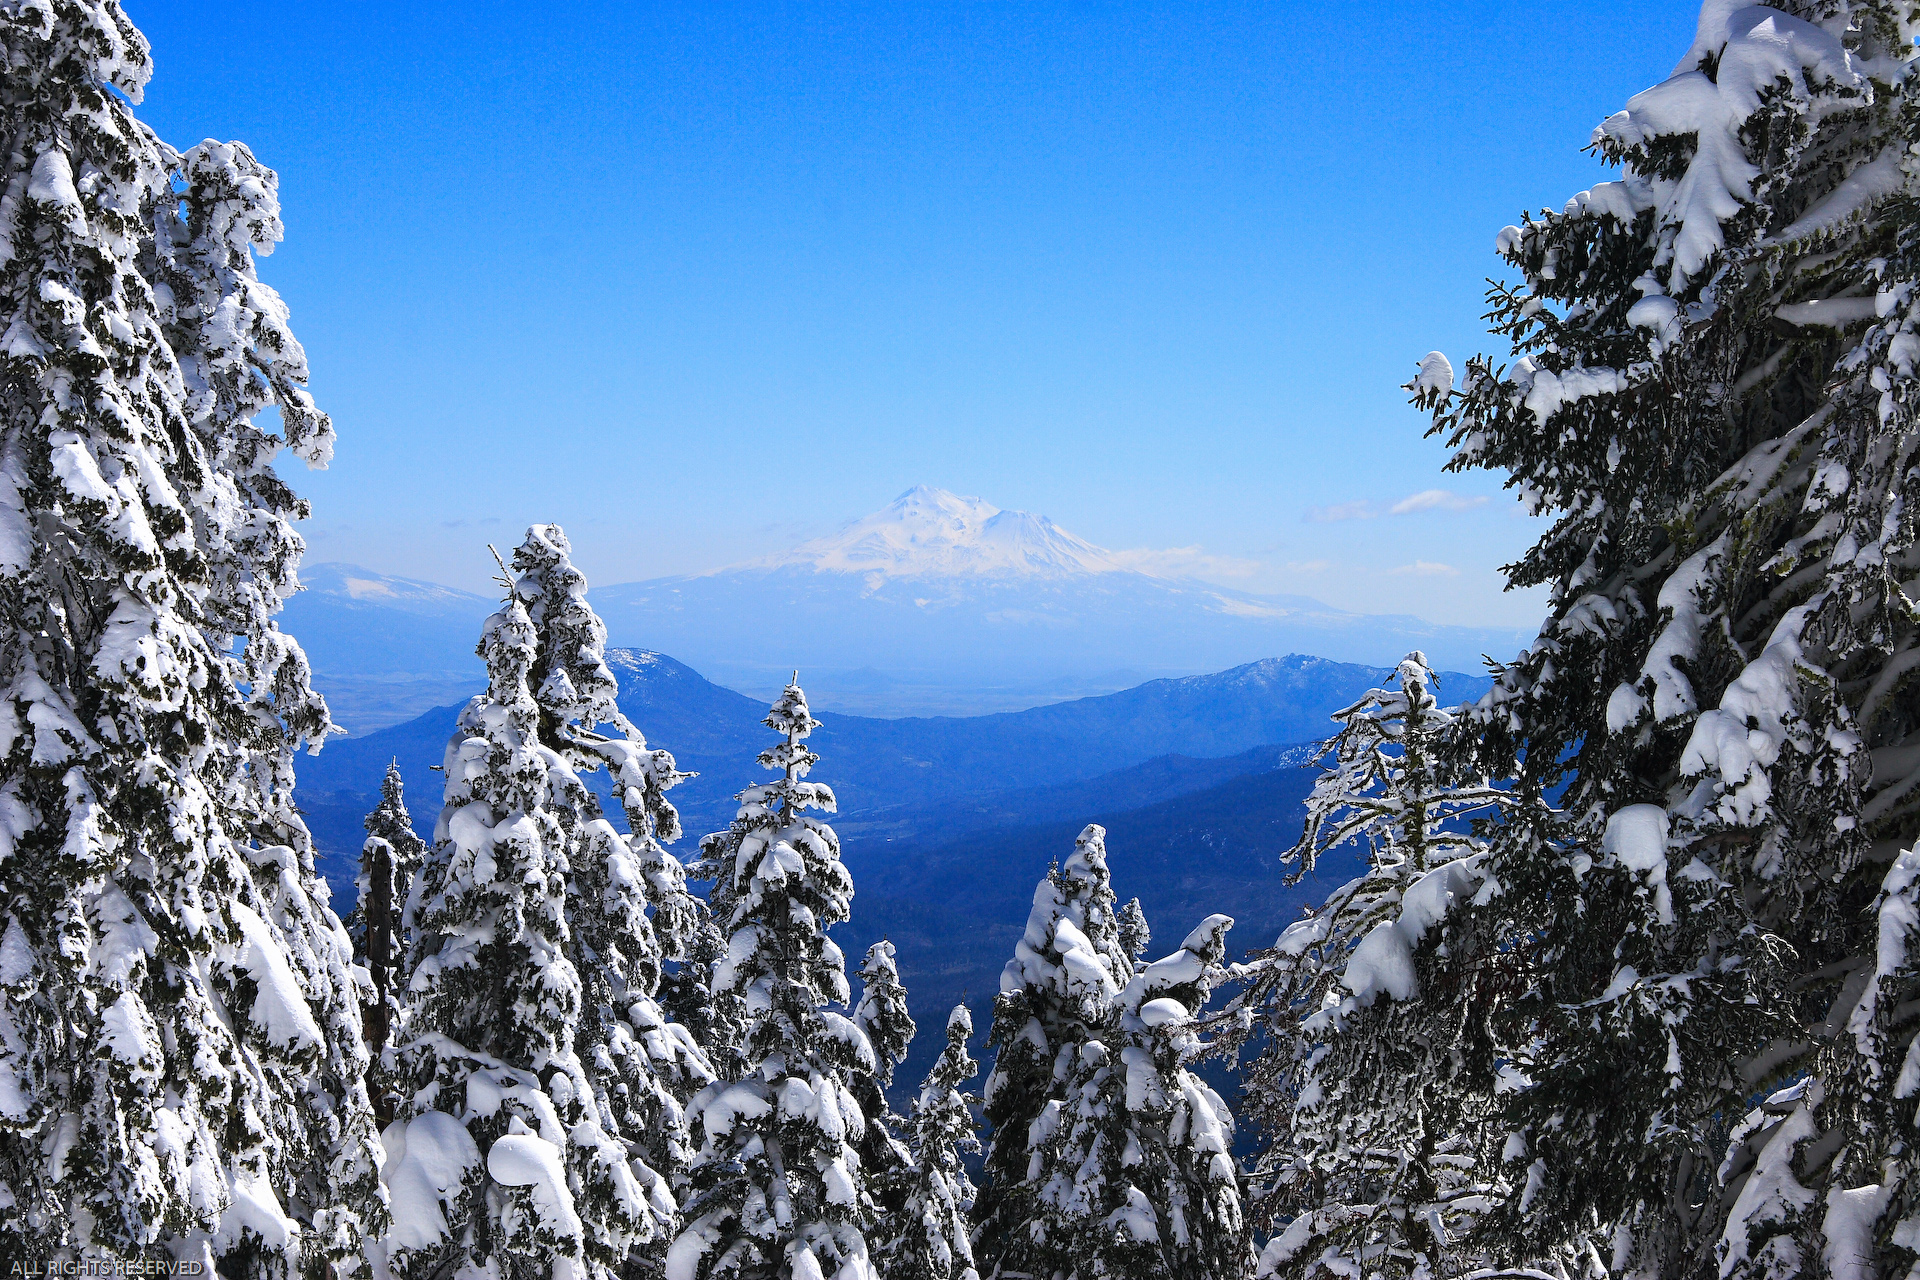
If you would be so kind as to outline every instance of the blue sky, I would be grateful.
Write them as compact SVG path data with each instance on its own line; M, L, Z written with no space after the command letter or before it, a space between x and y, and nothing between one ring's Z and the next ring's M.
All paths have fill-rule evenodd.
M1531 624L1542 601L1502 594L1496 569L1537 534L1491 475L1443 476L1444 454L1398 388L1424 352L1487 350L1479 318L1498 228L1605 178L1583 149L1594 124L1669 71L1690 40L1697 10L1684 3L1205 5L240 4L125 0L155 48L156 73L141 114L169 142L240 138L279 173L288 238L261 271L286 297L342 440L331 471L288 476L315 503L310 556L481 589L492 568L484 547L536 519L564 522L593 581L607 583L715 568L827 531L922 482L1045 513L1079 535L1244 587L1459 623Z

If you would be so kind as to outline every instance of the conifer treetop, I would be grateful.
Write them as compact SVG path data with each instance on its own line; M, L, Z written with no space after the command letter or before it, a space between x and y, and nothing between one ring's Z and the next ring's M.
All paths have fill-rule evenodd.
M666 1257L667 1280L712 1280L739 1275L873 1280L867 1237L872 1194L858 1153L882 1115L867 1115L858 1098L875 1094L876 1051L858 1022L827 1006L849 1002L844 958L826 931L848 918L853 889L833 829L806 811L834 807L831 789L801 780L817 758L800 743L815 725L798 684L788 685L766 721L784 740L758 758L781 777L743 790L734 823L702 841L701 871L716 877L711 906L727 942L713 969L715 997L738 1000L744 1026L729 1075L698 1093L688 1106L699 1148L689 1172L685 1225Z
M860 973L863 983L862 997L854 1012L854 1020L866 1036L874 1051L877 1066L876 1077L881 1086L891 1085L894 1068L903 1060L917 1029L908 1012L905 988L901 985L895 961L895 947L890 941L883 939L868 948Z

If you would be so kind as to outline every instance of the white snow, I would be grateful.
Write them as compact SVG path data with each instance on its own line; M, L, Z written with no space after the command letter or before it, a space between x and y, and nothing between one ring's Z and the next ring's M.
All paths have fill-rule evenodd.
M1682 772L1690 776L1717 773L1719 796L1716 807L1722 818L1733 823L1749 823L1766 807L1772 795L1768 769L1777 761L1798 717L1798 666L1802 658L1800 635L1811 613L1809 605L1790 610L1776 625L1763 652L1745 667L1723 694L1719 708L1702 713L1680 759ZM1853 749L1858 741L1851 736L1833 741L1843 752Z
M300 1228L284 1211L270 1179L265 1173L243 1168L234 1170L228 1181L229 1202L221 1217L215 1239L223 1251L239 1243L244 1233L251 1232L269 1249L285 1248L299 1236Z
M1667 862L1666 849L1669 831L1668 814L1658 805L1640 804L1625 807L1609 817L1602 841L1602 850L1630 870L1644 875L1653 891L1657 915L1662 924L1673 924L1674 916L1670 889L1667 882Z
M695 1104L699 1108L705 1130L709 1135L726 1135L740 1118L754 1119L766 1115L773 1107L764 1094L764 1086L756 1082L744 1082L713 1091L715 1096L700 1106L700 1097L696 1097Z
M1783 305L1777 308L1775 313L1780 319L1797 326L1819 326L1838 329L1876 319L1876 300L1873 296L1813 300Z
M1712 591L1720 561L1725 553L1728 538L1724 534L1680 564L1662 585L1656 601L1659 608L1672 614L1651 645L1642 670L1642 682L1650 679L1653 685L1653 711L1656 722L1663 723L1698 710L1694 689L1675 661L1690 662L1697 658L1702 636L1702 596ZM1613 709L1610 702L1610 726Z
M1877 1264L1876 1227L1892 1196L1895 1187L1889 1184L1874 1184L1856 1188L1831 1187L1827 1196L1827 1212L1821 1224L1825 1242L1822 1252L1831 1280L1874 1280L1881 1272Z
M1191 1015L1186 1006L1174 999L1163 997L1144 1002L1140 1007L1138 1015L1142 1022L1152 1028L1186 1021Z
M1784 80L1795 98L1805 103L1811 96L1807 81L1830 79L1846 86L1860 81L1846 50L1831 33L1779 10L1732 0L1710 0L1703 5L1695 42L1668 80L1632 97L1625 108L1602 123L1594 133L1624 146L1643 144L1657 137L1696 133L1698 146L1684 174L1676 181L1657 181L1659 224L1672 230L1670 292L1677 292L1725 242L1723 224L1739 213L1759 172L1748 159L1739 131L1760 105L1761 91ZM1708 55L1718 59L1712 78L1699 65Z
M1750 1227L1787 1221L1813 1204L1816 1195L1798 1182L1793 1166L1799 1144L1813 1137L1819 1128L1804 1098L1797 1104L1760 1151L1756 1163L1729 1212L1721 1244L1722 1274L1730 1274L1736 1264L1749 1258ZM1792 1268L1775 1274L1792 1274ZM1793 1247L1789 1238L1785 1247Z
M1143 1243L1158 1243L1160 1234L1157 1216L1143 1191L1136 1186L1127 1186L1125 1203L1106 1217L1104 1225L1124 1231L1131 1239Z
M1362 1008L1370 1005L1382 990L1397 1001L1411 1000L1418 991L1412 946L1393 921L1383 921L1368 932L1350 955L1341 979Z
M1596 395L1619 393L1630 385L1625 374L1614 369L1575 367L1556 374L1542 367L1529 355L1516 361L1509 374L1517 388L1523 404L1542 423L1567 404Z
M1436 391L1443 394L1452 391L1455 375L1454 370L1445 354L1437 350L1430 352L1420 360L1417 374L1413 382L1413 388L1417 391Z
M236 902L229 907L243 934L243 947L236 961L251 974L257 987L250 1018L262 1028L270 1042L289 1047L308 1045L318 1049L325 1042L288 960L286 951L265 922L247 906Z
M429 1249L448 1237L445 1208L455 1199L469 1172L480 1164L479 1150L464 1125L445 1112L431 1111L409 1121L395 1121L381 1136L386 1158L383 1174L391 1202L392 1226L389 1237L392 1243L408 1249Z
M554 1235L567 1240L580 1240L583 1228L568 1188L560 1151L551 1143L531 1133L508 1133L495 1141L487 1155L487 1169L494 1180L506 1186L529 1187L534 1208L543 1223Z
M65 152L50 148L36 156L26 194L30 200L53 206L63 213L67 229L70 234L84 233L85 227L84 210L74 183L71 164Z
M1460 903L1469 899L1482 887L1479 866L1483 855L1476 854L1448 862L1420 876L1402 893L1400 914L1371 928L1349 956L1341 980L1352 993L1358 1007L1368 1007L1382 991L1396 1001L1412 1000L1418 993L1413 953L1428 931Z

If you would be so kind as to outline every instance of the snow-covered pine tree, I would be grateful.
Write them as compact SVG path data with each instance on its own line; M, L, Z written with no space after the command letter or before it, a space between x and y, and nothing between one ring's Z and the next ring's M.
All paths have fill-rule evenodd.
M685 958L676 962L662 979L657 1002L670 1020L685 1027L703 1051L716 1079L733 1079L741 1075L740 1056L745 1029L745 1005L737 992L715 990L713 984L716 966L726 953L726 940L714 918L719 905L694 899L700 913L692 928ZM704 854L685 868L689 879L712 879L716 873L707 867Z
M966 1050L973 1023L965 1005L953 1009L946 1026L947 1043L911 1106L906 1128L910 1158L900 1207L876 1231L875 1269L878 1276L952 1280L978 1280L971 1251L969 1217L975 1192L961 1158L980 1149L968 1097L959 1087L975 1076L979 1067Z
M715 994L739 997L745 1022L736 1074L704 1089L688 1107L699 1149L692 1166L685 1227L667 1257L668 1280L874 1280L865 1235L871 1207L857 1153L868 1123L855 1092L878 1069L873 1049L859 1025L826 1006L850 1000L843 956L826 931L848 918L853 887L832 828L806 811L836 807L831 788L803 780L818 758L802 741L817 726L795 677L764 722L784 739L757 758L781 777L740 792L738 814L728 830L705 838L701 866L714 868L714 915L729 939L713 979Z
M975 1210L974 1252L978 1263L990 1276L1018 1273L1046 1276L1074 1267L1058 1212L1040 1200L1036 1149L1046 1138L1037 1126L1051 1103L1057 1102L1082 1043L1097 1037L1112 1016L1114 1001L1135 973L1115 911L1102 827L1091 824L1081 832L1066 863L1051 869L1037 888L1026 929L1003 973L988 1044L997 1056L984 1090L985 1117L992 1130Z
M150 70L147 43L112 0L60 0L1 9L0 306L7 330L0 393L0 806L7 814L0 869L0 1250L9 1256L192 1259L248 1274L285 1274L355 1257L363 1231L383 1226L352 955L291 799L293 750L320 744L330 725L299 648L271 620L296 583L301 541L291 525L308 510L270 468L281 447L313 467L326 464L334 433L303 388L308 374L281 300L255 276L254 260L280 238L275 177L238 144L207 143L178 155L132 115ZM253 422L268 407L279 410L279 437Z
M895 1132L904 1122L889 1106L884 1090L892 1084L895 1070L904 1059L917 1029L907 1008L907 993L898 976L893 943L884 939L870 945L859 972L864 986L852 1018L867 1038L875 1057L875 1072L852 1079L854 1094L867 1120L865 1138L856 1146L876 1217L873 1239L885 1241L898 1233L898 1218L906 1203L912 1154Z
M353 942L355 959L366 966L373 979L373 1000L362 1013L369 1051L377 1057L385 1043L400 1002L395 979L404 949L400 927L401 914L416 873L424 862L427 846L414 830L405 804L402 778L395 760L383 778L381 803L363 821L369 836L363 845L359 874L356 878L357 904L344 923Z
M1498 249L1521 279L1492 293L1494 329L1520 356L1510 367L1473 359L1456 390L1445 357L1429 355L1410 387L1454 448L1453 468L1500 468L1553 526L1508 573L1514 585L1549 584L1552 610L1538 638L1463 722L1461 750L1538 792L1565 782L1563 823L1507 823L1480 865L1487 901L1466 914L1501 954L1508 985L1463 981L1450 997L1462 1008L1488 1006L1510 1071L1505 1152L1516 1189L1498 1202L1484 1235L1504 1258L1607 1230L1612 1269L1647 1274L1893 1274L1912 1263L1920 1230L1910 1173L1913 1080L1898 1066L1913 1034L1888 1001L1913 988L1905 952L1912 884L1897 855L1920 835L1915 547L1916 253L1912 9L1891 0L1826 0L1753 8L1710 2L1675 73L1599 126L1594 143L1624 174L1500 235Z
M651 751L614 706L615 688L604 662L604 629L587 604L562 531L535 525L513 557L509 599L486 623L480 649L489 666L489 690L466 706L446 754L446 797L432 852L408 900L404 921L412 937L406 1018L391 1060L408 1093L385 1137L395 1227L384 1248L396 1274L420 1278L471 1266L509 1277L617 1276L643 1261L656 1267L675 1223L674 1162L685 1155L682 1113L669 1082L677 1074L707 1075L704 1062L686 1032L668 1023L651 998L661 953L647 913L650 902L678 919L677 866L653 838L678 825L660 792L680 777L667 753ZM616 832L576 770L608 766L630 822L630 836ZM610 720L623 730L618 738L594 732Z
M1442 756L1456 719L1432 693L1437 677L1417 651L1398 664L1395 688L1374 690L1332 717L1341 729L1315 756L1326 765L1309 799L1302 837L1283 858L1295 864L1291 884L1311 873L1325 854L1352 844L1365 850L1366 869L1283 934L1274 948L1234 970L1243 990L1211 1023L1223 1031L1216 1053L1258 1041L1261 1053L1245 1072L1246 1109L1270 1138L1256 1165L1262 1217L1289 1222L1263 1253L1259 1274L1334 1277L1362 1267L1370 1276L1459 1275L1485 1188L1477 1142L1494 1104L1490 1079L1471 1075L1485 1055L1461 1056L1461 1043L1486 1044L1485 1012L1430 995L1461 980L1448 962L1471 942L1451 929L1451 915L1485 888L1483 843L1470 832L1469 820L1518 807L1525 798L1474 776L1458 777Z
M1175 954L1140 968L1112 1003L1108 1018L1075 1051L1058 1097L1049 1101L1034 1124L1028 1182L1036 1187L1055 1275L1070 1280L1243 1280L1253 1262L1242 1204L1240 1172L1230 1155L1235 1123L1225 1101L1186 1065L1204 1050L1194 1027L1214 984L1224 975L1225 935L1233 920L1216 914L1192 931Z
M684 869L662 844L680 836L680 818L664 792L686 778L667 751L653 750L617 705L617 684L605 660L606 628L586 600L587 581L570 562L570 546L558 525L534 526L512 561L538 642L529 681L542 708L542 737L576 773L561 780L568 794L561 815L575 841L570 857L569 901L570 955L582 979L584 1016L577 1031L576 1050L593 1076L603 1123L630 1145L650 1169L677 1183L690 1157L683 1103L715 1077L690 1030L669 1018L656 999L665 960L686 960L704 912L686 888ZM576 774L606 768L629 829L624 837L601 815L599 803ZM663 1232L654 1251L662 1254L669 1240ZM618 730L615 735L595 731L602 724Z
M1151 932L1139 899L1135 896L1116 911L1117 926L1121 948L1133 960L1138 962L1145 953L1151 942Z
M908 1011L907 993L900 981L895 958L895 946L883 938L869 947L859 972L863 983L861 998L854 1010L854 1021L866 1035L875 1055L876 1067L871 1079L879 1088L891 1085L894 1071L906 1055L917 1029Z

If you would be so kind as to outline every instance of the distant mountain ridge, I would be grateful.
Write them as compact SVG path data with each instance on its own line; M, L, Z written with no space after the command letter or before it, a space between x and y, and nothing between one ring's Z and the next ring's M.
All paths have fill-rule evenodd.
M1004 796L1109 775L1164 757L1179 756L1198 762L1323 737L1332 729L1326 717L1387 677L1389 671L1292 654L1205 676L1152 681L1118 693L990 716L882 719L819 713L822 726L809 741L823 759L813 777L834 786L848 830L871 823L875 839L901 838L939 821L937 806L975 804L973 797ZM620 685L619 705L656 746L671 750L680 766L700 774L670 792L691 837L723 828L734 813L734 794L764 776L754 759L771 740L764 703L713 683L665 653L619 649L607 655ZM459 707L445 706L374 734L331 741L319 755L297 760L298 797L324 853L350 859L360 846L359 821L371 804L390 760L398 760L418 825L427 833L441 801L440 765ZM1451 701L1477 696L1488 686L1485 678L1445 674L1441 692ZM1196 764L1195 788L1235 772ZM1028 805L1010 820L1032 821L1048 811ZM1130 797L1116 790L1103 803L1129 808Z
M835 534L803 543L788 552L709 572L595 588L592 597L615 642L671 651L729 684L763 687L776 671L807 667L869 668L956 683L1034 682L1119 668L1172 672L1220 670L1277 652L1318 652L1348 662L1388 664L1419 647L1438 665L1475 669L1483 654L1505 659L1528 639L1514 629L1445 627L1407 616L1356 614L1301 596L1262 596L1192 579L1147 574L1042 516L998 508L983 500L921 485Z
M460 698L485 682L485 668L475 653L481 623L499 602L435 583L378 573L349 564L325 563L302 568L302 590L288 602L280 619L281 628L300 641L314 668L316 685L327 698L336 722L356 735L397 723Z
M1106 823L1117 890L1140 897L1158 937L1170 943L1214 910L1235 916L1234 951L1270 944L1277 928L1328 885L1287 886L1276 855L1298 838L1302 801L1316 777L1308 745L1332 731L1328 716L1388 678L1391 670L1290 654L1202 676L1149 681L1118 693L989 716L880 719L819 713L823 725L808 741L822 757L811 777L833 787L841 804L832 819L857 888L852 919L834 932L850 956L883 935L895 941L914 1016L930 1027L957 1001L968 999L983 1016L1036 884L1086 821ZM620 685L619 705L656 746L699 775L670 792L686 828L675 852L690 857L701 834L723 828L733 815L735 793L766 776L754 757L772 741L764 702L710 682L686 664L659 652L613 648L607 657ZM447 705L373 734L330 742L318 756L297 759L298 797L341 911L351 908L362 825L391 759L399 762L416 828L430 838L444 789L440 765L460 708ZM1440 696L1452 703L1480 696L1488 679L1448 673L1441 676ZM923 1035L901 1080L918 1080L940 1041ZM604 776L587 777L604 796ZM1345 870L1336 856L1325 875Z
M617 646L676 654L722 685L759 692L775 690L798 665L818 706L884 716L911 712L968 715L1033 707L1072 694L1122 688L1104 673L1171 676L1233 668L1275 653L1316 653L1341 662L1386 666L1418 647L1438 666L1478 671L1482 654L1505 659L1528 639L1517 631L1438 626L1413 617L1354 614L1306 597L1257 595L1191 579L1152 575L1042 517L921 485L843 529L772 556L703 574L593 587L590 598ZM498 603L489 597L346 564L316 564L303 569L304 590L289 602L281 625L302 642L339 722L356 737L400 722L476 687L483 669L473 653L481 623Z

